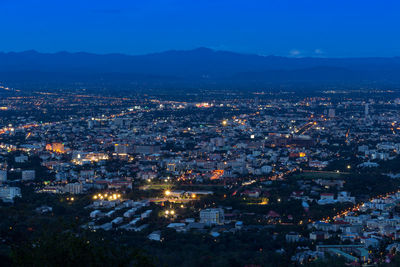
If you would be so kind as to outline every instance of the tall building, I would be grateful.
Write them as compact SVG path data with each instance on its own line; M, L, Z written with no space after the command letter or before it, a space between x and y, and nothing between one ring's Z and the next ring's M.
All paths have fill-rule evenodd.
M365 105L365 117L367 118L369 115L369 105L367 102Z
M223 224L224 222L224 213L223 209L219 208L208 208L210 209L205 209L200 211L200 221L201 223L210 224Z

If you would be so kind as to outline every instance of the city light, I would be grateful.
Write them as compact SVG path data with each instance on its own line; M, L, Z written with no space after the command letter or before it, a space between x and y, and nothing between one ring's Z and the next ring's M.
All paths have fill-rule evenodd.
M171 209L172 210L165 210L164 213L166 217L169 216L174 216L175 215L175 211Z
M100 193L93 195L92 199L95 200L101 200L105 199L109 201L113 201L121 199L121 194L113 193L109 193L101 194L103 193Z
M13 204L24 217L32 215L27 221L26 229L39 232L46 231L45 225L40 225L40 218L51 216L56 223L63 215L56 209L60 205L67 207L69 217L75 222L73 229L84 229L107 241L111 238L114 245L129 246L129 232L146 241L146 248L161 241L168 251L173 235L186 235L187 244L182 249L190 249L192 245L213 240L222 244L229 239L236 240L243 249L254 250L242 236L250 232L252 238L267 229L270 245L258 244L255 248L268 256L269 248L280 249L285 264L306 265L319 258L323 261L324 253L334 254L328 246L349 254L356 264L365 265L369 260L381 263L395 255L387 247L399 248L400 192L396 191L400 175L395 166L400 157L400 123L395 121L399 114L400 98L395 90L386 97L373 98L372 90L364 96L359 89L337 89L338 97L331 97L329 91L323 91L313 96L311 90L306 96L285 85L285 93L264 91L260 93L230 93L199 90L195 94L172 96L134 93L96 95L95 91L85 94L83 88L78 93L55 92L53 97L43 98L41 92L8 96L0 104L0 111L5 116L0 127L0 148L2 155L0 163L0 200L9 203L1 209L6 216ZM25 198L26 186L41 194L51 194L56 197L38 196L39 201L34 205L20 205L20 197L25 202L31 200L31 193ZM367 256L360 256L371 244L373 248ZM243 266L249 259L237 257ZM197 240L194 231L199 232L203 238ZM368 117L364 108L368 102ZM36 164L42 165L39 173ZM84 231L73 231L80 235ZM229 250L229 255L237 252Z

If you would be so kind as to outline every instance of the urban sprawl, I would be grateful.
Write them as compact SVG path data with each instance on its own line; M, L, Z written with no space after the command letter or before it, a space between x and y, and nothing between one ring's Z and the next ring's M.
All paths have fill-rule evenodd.
M356 92L328 90L311 97L291 92L276 94L263 92L218 94L212 91L170 96L143 94L131 95L101 95L89 93L41 92L24 93L2 86L7 93L0 101L0 213L5 219L0 222L1 250L8 250L22 236L32 241L46 228L55 230L63 222L71 233L107 238L119 244L141 247L161 265L179 265L171 252L176 246L183 251L182 265L189 261L200 244L207 244L214 255L197 255L199 265L231 251L236 253L238 263L254 267L269 258L273 264L291 265L333 261L354 265L389 264L395 261L396 253L400 251L400 100L389 91L361 94Z

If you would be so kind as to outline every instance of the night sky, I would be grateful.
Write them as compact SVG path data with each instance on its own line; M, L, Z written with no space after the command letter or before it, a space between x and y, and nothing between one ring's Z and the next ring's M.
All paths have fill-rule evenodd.
M400 1L392 0L257 0L238 1L232 0L132 0L128 1L116 0L70 0L66 1L52 0L0 0L0 51L21 51L33 49L42 52L72 51L77 52L143 54L174 49L185 50L201 47L265 55L339 57L400 56Z

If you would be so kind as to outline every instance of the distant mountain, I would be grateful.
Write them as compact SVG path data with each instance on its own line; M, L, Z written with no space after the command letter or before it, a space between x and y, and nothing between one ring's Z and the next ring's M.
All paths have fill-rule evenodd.
M166 52L135 56L119 54L111 54L101 55L81 52L77 53L62 52L54 53L41 53L34 51L0 53L0 80L14 82L20 81L51 82L97 82L102 81L110 84L114 82L121 83L149 85L182 85L211 84L215 86L235 84L243 86L254 84L271 84L304 82L317 83L379 83L400 84L400 57L384 58L295 58L272 56L264 56L212 50L207 48L199 48L194 50L184 51L166 51Z

